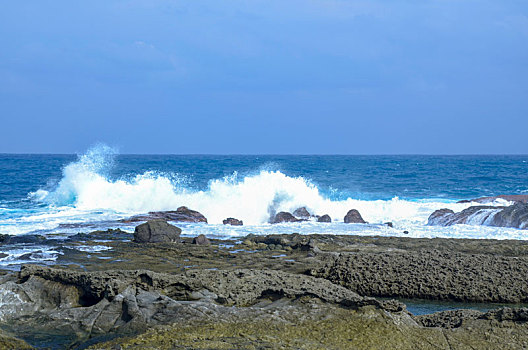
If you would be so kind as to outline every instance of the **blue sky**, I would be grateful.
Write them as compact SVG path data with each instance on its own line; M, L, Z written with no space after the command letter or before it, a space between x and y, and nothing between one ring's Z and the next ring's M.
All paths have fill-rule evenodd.
M28 0L3 2L0 14L0 113L1 123L0 152L57 153L81 152L98 141L118 147L124 153L149 153L400 154L528 153L528 2L505 0L380 1L266 0L259 1L143 0L65 1Z

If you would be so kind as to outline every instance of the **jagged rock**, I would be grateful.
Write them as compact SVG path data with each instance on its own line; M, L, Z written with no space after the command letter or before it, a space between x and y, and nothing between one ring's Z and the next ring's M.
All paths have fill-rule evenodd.
M165 221L161 220L152 220L140 225L135 228L134 237L134 241L141 243L150 243L173 242L178 242L181 233L181 229L175 226L169 224Z
M229 225L237 226L241 226L243 225L243 221L235 218L228 218L222 221L224 225L230 224Z
M129 223L133 222L154 220L158 219L161 220L179 222L190 222L197 223L202 222L207 223L207 219L202 214L197 211L192 210L184 206L183 206L174 211L167 211L149 212L148 214L138 215L121 221Z
M528 204L518 202L513 205L506 207L480 206L472 206L460 212L456 213L448 209L441 209L432 213L428 219L428 225L448 226L458 224L481 225L499 227L509 227L523 229L528 229Z
M192 244L201 245L210 245L211 243L210 241L205 235L201 234L200 235L194 238L193 239Z
M272 224L287 222L298 222L303 220L298 219L288 212L280 212L275 215L275 216L271 221Z
M302 207L297 209L293 212L293 216L300 219L308 219L312 216L305 207Z
M344 218L344 222L347 223L366 223L368 222L364 221L361 215L358 210L354 209L350 209Z
M317 221L319 222L330 223L331 221L331 217L327 214L324 215L319 217L318 217Z

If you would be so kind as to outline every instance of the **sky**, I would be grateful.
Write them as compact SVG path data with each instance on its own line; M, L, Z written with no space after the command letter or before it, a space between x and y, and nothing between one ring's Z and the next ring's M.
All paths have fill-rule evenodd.
M0 153L79 153L100 141L120 149L121 153L197 154L528 154L528 2L524 0L391 0L356 1L350 0L52 0L2 1L0 23Z

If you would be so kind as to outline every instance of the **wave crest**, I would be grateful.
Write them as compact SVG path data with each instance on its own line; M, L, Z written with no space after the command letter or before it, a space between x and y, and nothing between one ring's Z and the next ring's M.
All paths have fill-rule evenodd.
M402 200L396 197L391 200L366 201L349 198L345 200L332 200L325 196L315 184L302 177L290 177L277 170L262 170L255 174L240 176L237 172L223 178L210 180L205 190L194 190L187 186L185 180L176 174L162 174L150 171L125 179L110 179L109 175L117 152L108 146L101 145L93 148L63 169L63 177L53 191L48 192L40 190L33 194L33 198L55 206L68 206L83 210L107 210L122 214L134 214L155 211L173 210L184 205L199 211L205 215L210 223L221 223L226 217L235 217L242 220L247 224L254 225L266 223L277 211L292 211L304 205L311 212L318 215L329 214L333 219L342 220L348 210L354 208L360 211L365 220L372 222L398 221L425 222L429 214L438 208L448 207L454 210L463 210L467 205L435 201L431 202L424 201L420 202Z

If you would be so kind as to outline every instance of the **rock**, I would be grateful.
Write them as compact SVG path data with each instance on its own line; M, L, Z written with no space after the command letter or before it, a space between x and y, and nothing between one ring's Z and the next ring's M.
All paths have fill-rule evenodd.
M211 243L210 241L205 235L201 234L200 235L194 238L193 239L192 244L201 245L210 245Z
M134 216L130 218L121 221L129 223L133 222L155 220L161 220L179 222L190 222L197 223L202 222L207 223L207 219L200 213L196 211L190 209L184 206L183 206L174 211L168 211L150 212L147 214Z
M229 225L237 226L241 226L243 225L243 221L235 218L228 218L222 221L224 225L230 224Z
M428 221L428 225L440 225L447 220L447 218L454 214L454 211L450 209L444 208L445 209L440 209L435 211L429 216Z
M288 212L279 212L279 213L275 215L275 216L271 222L273 224L287 222L298 222L303 220L298 219Z
M512 227L522 229L528 229L528 204L519 202L511 206L505 208L500 211L493 216L493 220L490 224L490 226L505 227Z
M421 324L425 327L430 327L453 328L457 328L461 326L463 321L472 320L477 319L484 314L480 311L468 309L461 309L459 310L449 310L426 315L415 316L415 319Z
M468 203L472 202L483 203L491 203L497 200L497 199L501 199L507 201L513 202L528 203L528 195L498 195L500 196L485 197L475 198L477 199L465 200L460 201L457 203Z
M391 228L393 228L393 223L391 222L387 222L384 224Z
M135 228L134 237L134 241L140 243L149 243L172 242L178 242L181 233L181 229L175 226L169 224L165 221L161 220L152 220L140 225Z
M409 234L409 231L405 230L404 232L403 230L403 234Z
M317 218L317 222L319 222L330 223L331 221L331 217L327 214L324 215Z
M350 209L344 218L344 222L347 223L366 223L368 222L364 221L360 214L358 210L354 209Z
M528 204L518 202L513 205L506 207L480 206L471 206L458 213L454 213L452 210L446 209L438 210L432 213L428 219L428 225L449 226L459 224L481 225L499 227L509 227L523 229L528 229Z
M305 207L302 207L297 209L293 212L293 216L300 219L308 219L312 216Z
M491 254L465 253L424 248L413 251L396 251L341 253L336 257L328 256L324 267L312 269L311 274L317 277L328 279L334 283L345 286L361 295L376 297L395 297L409 299L443 300L463 302L528 303L528 257L506 256ZM435 241L425 243L430 247Z

